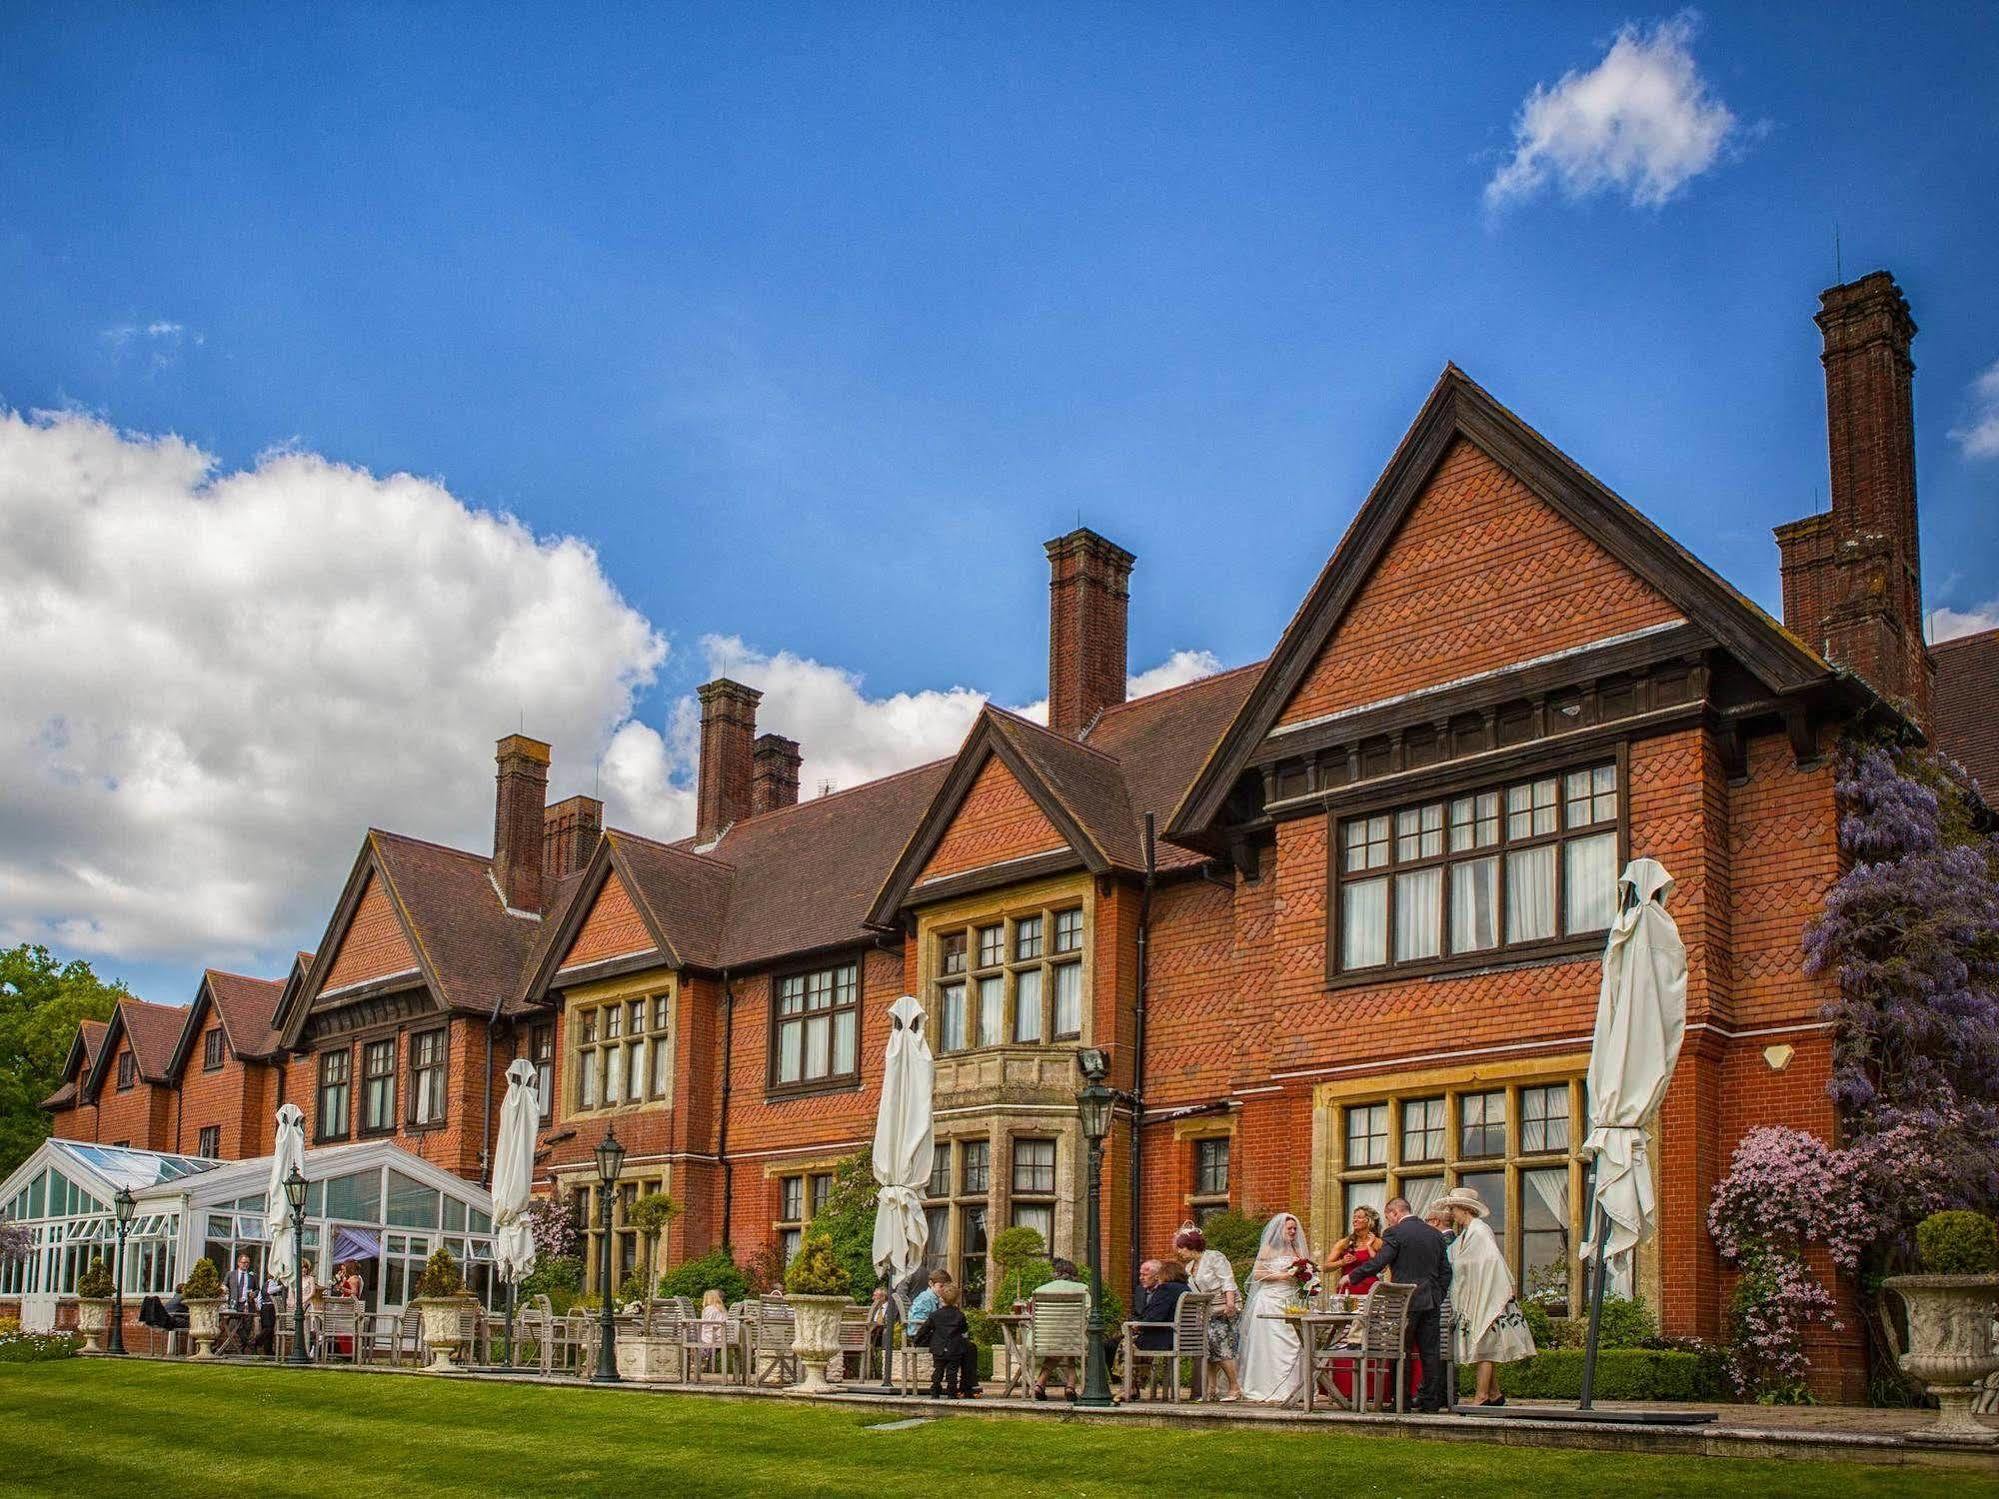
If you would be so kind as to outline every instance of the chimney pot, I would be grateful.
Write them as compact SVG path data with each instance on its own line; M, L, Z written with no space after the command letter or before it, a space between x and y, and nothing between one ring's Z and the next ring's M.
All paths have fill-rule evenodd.
M512 734L498 741L496 749L496 794L493 851L494 877L508 908L538 912L542 903L542 879L545 855L543 821L551 746L521 734Z
M697 689L701 705L700 755L697 776L697 842L708 843L749 813L752 804L753 746L756 736L756 715L762 692L726 678L718 678Z
M1049 727L1070 738L1080 737L1104 708L1124 702L1127 690L1129 577L1136 557L1090 529L1081 528L1044 544L1050 564Z
M796 804L798 799L800 763L802 759L798 742L774 733L766 733L757 737L754 744L751 813L755 815Z

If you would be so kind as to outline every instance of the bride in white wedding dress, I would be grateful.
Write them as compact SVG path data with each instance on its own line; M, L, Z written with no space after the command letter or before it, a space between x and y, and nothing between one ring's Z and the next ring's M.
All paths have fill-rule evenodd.
M1267 1223L1250 1276L1248 1297L1241 1323L1240 1344L1240 1383L1244 1399L1280 1405L1299 1395L1303 1377L1300 1337L1294 1327L1274 1314L1294 1298L1297 1284L1292 1270L1297 1260L1313 1258L1301 1225L1294 1215L1283 1212Z

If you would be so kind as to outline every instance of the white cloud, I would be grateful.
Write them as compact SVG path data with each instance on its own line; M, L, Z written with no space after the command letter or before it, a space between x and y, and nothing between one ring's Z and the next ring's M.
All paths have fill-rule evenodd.
M582 541L538 537L512 518L471 509L437 483L401 474L379 477L302 452L271 453L248 470L220 473L212 457L176 437L139 438L82 415L0 413L0 556L8 557L0 620L0 944L42 939L70 953L244 964L316 939L364 829L372 823L479 849L491 835L491 742L518 725L557 744L556 779L583 783L600 748L630 749L617 732L667 651L647 620L622 600Z
M1647 30L1628 23L1618 31L1605 57L1589 72L1569 71L1551 88L1537 84L1524 100L1515 122L1514 154L1485 187L1486 203L1494 209L1533 196L1552 181L1570 199L1607 191L1625 196L1634 206L1655 207L1669 201L1687 182L1714 166L1738 121L1699 74L1690 47L1698 25L1696 12L1686 11Z
M302 450L275 451L237 472L178 437L138 437L78 413L18 415L0 408L0 554L9 560L0 616L0 945L42 940L66 954L271 969L291 947L315 943L366 827L379 826L477 850L491 838L493 740L517 727L553 743L552 795L597 789L611 824L670 838L693 830L699 709L692 693L670 703L659 728L632 716L668 652L659 631L620 597L590 546L574 538L540 538L513 518L472 508L435 480L368 473ZM726 673L763 690L761 726L802 741L802 795L849 785L954 753L986 697L966 686L870 696L858 672L728 637L702 638L707 676ZM1129 680L1136 697L1220 670L1212 653L1183 650Z
M1931 611L1929 618L1931 643L1937 643L1961 636L1999 628L1999 599L1994 599L1963 610L1944 607Z
M115 362L122 363L130 354L143 353L148 373L156 373L175 365L186 345L201 346L206 340L199 330L190 330L181 322L163 319L121 324L103 330L101 336L110 347Z
M1969 394L1970 414L1965 424L1950 429L1949 436L1958 442L1967 458L1999 458L1999 360L1995 362L1973 380Z

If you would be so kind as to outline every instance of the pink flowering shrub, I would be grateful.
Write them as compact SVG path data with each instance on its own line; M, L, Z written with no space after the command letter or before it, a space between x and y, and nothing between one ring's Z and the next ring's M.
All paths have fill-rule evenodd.
M531 1200L525 1214L536 1250L538 1259L546 1261L568 1257L575 1253L579 1236L574 1207L565 1193L546 1197L536 1197Z

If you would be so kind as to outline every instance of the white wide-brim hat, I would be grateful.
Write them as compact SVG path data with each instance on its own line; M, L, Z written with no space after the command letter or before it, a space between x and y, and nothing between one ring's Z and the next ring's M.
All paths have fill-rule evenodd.
M1476 1189L1466 1186L1460 1186L1432 1201L1426 1212L1441 1209L1461 1208L1480 1218L1488 1217L1490 1209L1482 1200Z

